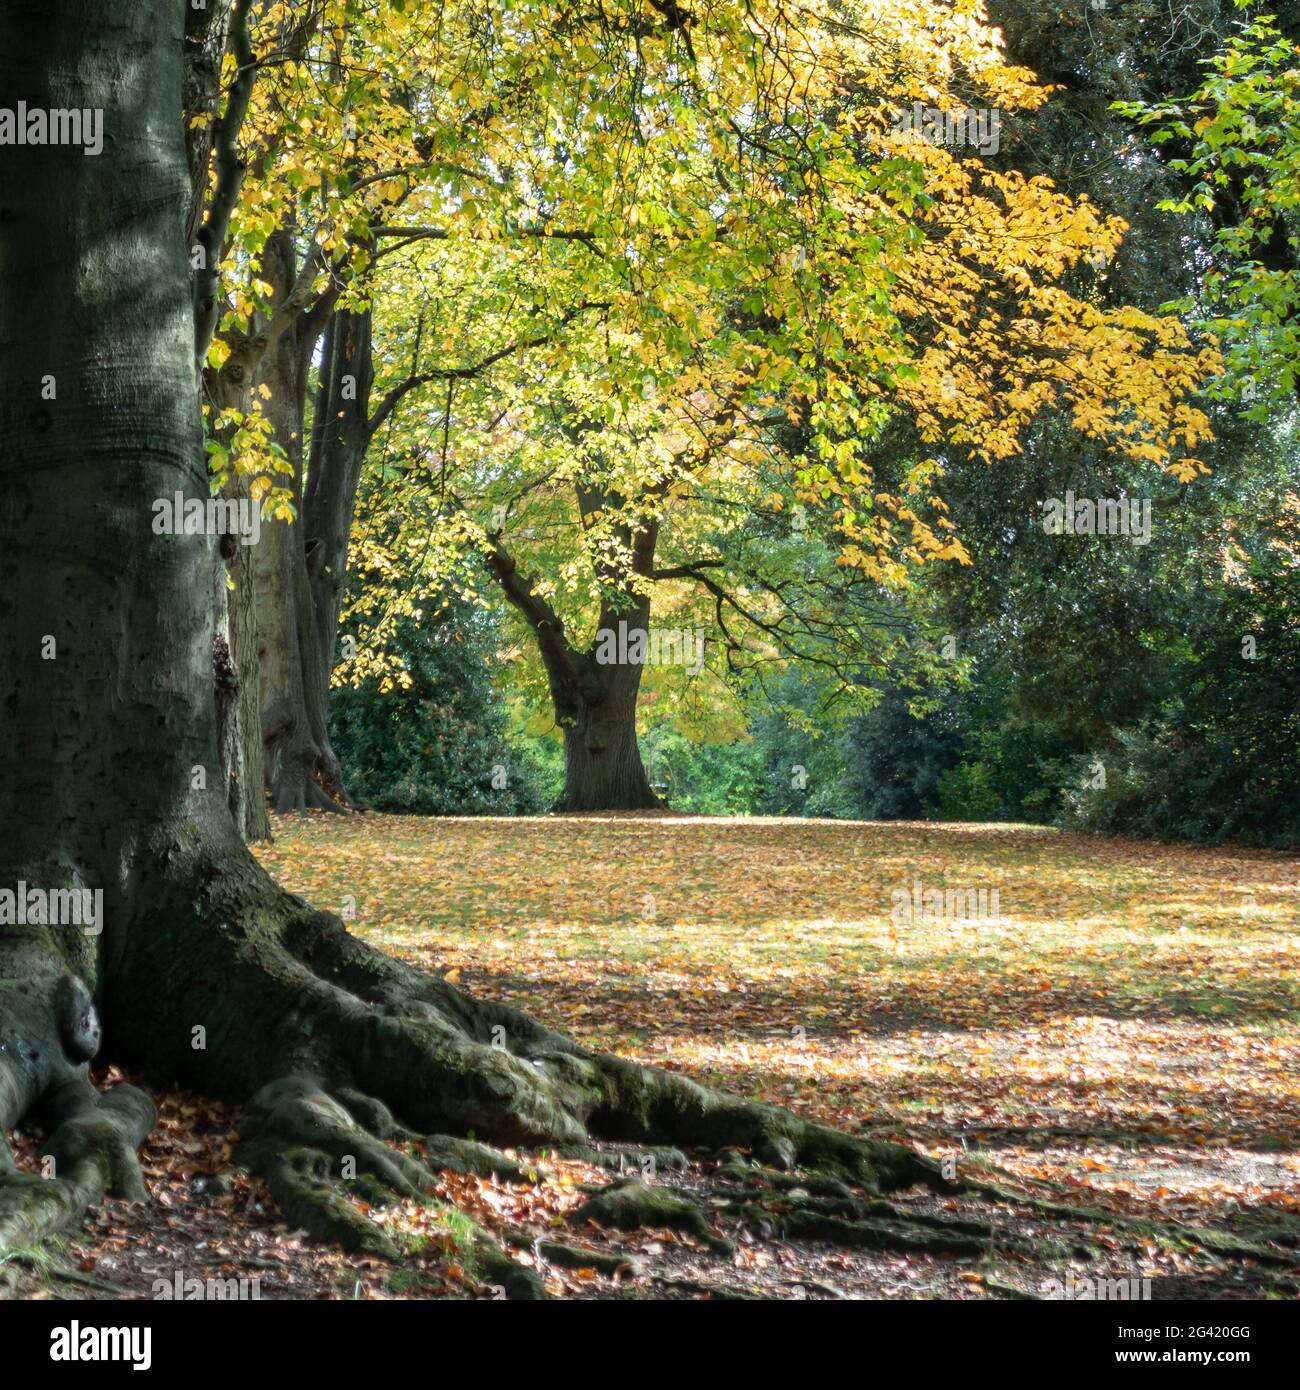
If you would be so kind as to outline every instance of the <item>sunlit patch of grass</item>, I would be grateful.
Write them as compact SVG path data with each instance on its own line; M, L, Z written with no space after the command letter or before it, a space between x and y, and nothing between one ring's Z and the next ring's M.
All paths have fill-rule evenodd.
M1300 864L1284 855L1094 839L1038 827L683 818L434 819L314 816L276 819L276 841L258 854L285 884L326 909L356 900L352 930L416 965L449 972L462 987L519 1005L590 1044L722 1083L853 1129L896 1130L938 1153L990 1144L1032 1169L1042 1156L1008 1147L1004 1134L1067 1137L1055 1176L1085 1180L1115 1136L1141 1135L1210 1158L1225 1144L1276 1146L1300 1130ZM892 921L893 892L923 885L998 890L1000 914L986 922Z

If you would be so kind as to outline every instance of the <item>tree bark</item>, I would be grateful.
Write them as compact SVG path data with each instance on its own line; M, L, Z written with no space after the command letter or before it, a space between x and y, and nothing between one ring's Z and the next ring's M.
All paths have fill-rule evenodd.
M569 812L655 809L662 804L649 785L637 740L636 713L642 666L628 663L599 664L594 652L571 653L566 669L550 676L550 687L557 721L563 732L565 755L565 788L555 810ZM601 626L617 632L620 619L630 631L648 624L649 599L619 618L607 609Z
M656 809L663 804L650 787L637 741L636 711L643 666L629 661L599 662L602 632L648 630L652 604L649 593L635 589L626 577L608 569L600 573L606 589L595 642L582 651L569 642L563 621L530 580L519 573L516 562L496 538L487 553L487 566L506 598L524 618L533 632L545 668L556 721L563 733L565 753L565 789L554 810L561 812ZM634 535L627 533L621 538L633 553L633 574L647 580L651 574L658 533L658 521L647 517ZM578 488L579 508L585 513L597 512L608 499L598 489Z
M362 467L372 435L370 408L373 375L372 312L368 309L361 312L335 311L327 333L321 367L302 520L306 566L312 610L311 635L318 686L316 696L326 728L332 674L336 661L338 629L349 558L350 539ZM326 789L338 800L350 805L333 750L332 782L327 776Z
M251 843L270 839L271 829L268 813L261 736L261 706L258 655L259 639L254 558L249 548L236 542L222 548L226 564L219 578L218 615L218 640L226 643L235 684L228 698L228 712L219 700L219 717L224 715L228 723L220 746L229 810L244 841ZM222 495L248 498L247 481L237 479Z
M259 381L271 390L265 408L272 424L272 435L290 460L295 519L266 523L256 552L256 583L261 693L261 729L266 776L275 810L342 809L325 787L341 788L341 771L328 739L325 702L328 678L318 636L303 537L303 440L309 368L318 333L313 319L303 315L280 336L260 362ZM274 232L266 247L262 273L275 290L277 305L295 284L298 268L291 229Z
M630 698L618 691L603 690L595 701L584 700L573 723L563 725L565 752L565 786L563 796L555 809L569 812L654 809L662 804L651 788L646 775L637 740L635 691Z
M214 680L219 736L219 767L231 816L242 838L250 843L271 838L263 769L258 661L258 623L255 602L254 548L241 544L235 535L217 538L221 562L214 575L212 606L214 630ZM214 420L227 406L246 411L252 394L239 373L229 374L210 370L203 373L204 387ZM248 479L233 477L221 492L222 499L250 502Z
M209 495L197 404L185 222L190 193L181 120L182 8L155 3L104 5L92 23L74 0L15 0L0 11L0 91L23 94L30 107L102 111L104 152L92 157L76 146L10 146L3 149L0 328L0 740L9 751L0 798L0 889L102 893L102 910L72 921L67 898L52 922L0 925L0 1132L29 1112L45 1123L57 1178L33 1190L7 1186L0 1207L0 1240L77 1211L107 1186L143 1195L130 1154L151 1122L152 1105L130 1086L98 1098L86 1075L100 1037L91 992L105 1002L129 952L131 925L154 899L167 856L201 840L238 848L217 760L211 608L217 552L211 535L154 535L154 500Z
M209 175L221 88L221 69L228 38L230 11L225 5L191 5L186 7L183 79L183 104L191 197L186 222L185 245L193 249L209 197Z

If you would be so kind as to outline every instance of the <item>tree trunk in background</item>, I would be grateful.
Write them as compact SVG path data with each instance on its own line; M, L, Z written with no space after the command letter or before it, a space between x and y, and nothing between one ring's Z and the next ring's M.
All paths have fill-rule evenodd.
M649 785L638 745L636 729L637 700L644 668L614 643L616 660L603 664L596 658L602 651L602 634L641 631L648 639L652 602L649 592L637 591L632 581L612 567L597 568L605 587L595 646L572 662L577 678L567 680L561 667L547 668L556 717L563 730L565 753L565 789L557 811L639 810L656 808L662 804ZM620 527L619 539L630 551L633 574L648 581L653 567L659 524L655 517L646 515L636 527ZM609 504L621 505L624 499L580 480L575 488L581 516L599 515Z
M563 812L654 809L662 805L650 787L639 750L636 731L636 710L643 665L627 661L598 662L601 632L617 633L621 622L629 632L638 629L648 632L651 596L618 588L618 575L608 572L609 596L602 605L596 643L588 650L579 650L568 640L563 621L530 579L520 573L516 562L496 537L485 555L487 566L509 603L521 614L533 632L546 674L556 722L563 732L565 753L565 790L554 809ZM639 574L650 575L659 523L649 518L635 536L626 536ZM596 495L579 493L584 513L598 509Z
M270 839L271 831L267 810L261 734L261 705L258 670L258 627L255 600L255 546L243 546L237 536L225 536L219 542L221 561L214 579L213 600L214 628L214 681L218 720L220 766L230 813L242 837L249 843ZM247 411L252 392L236 368L235 372L204 371L204 386L214 419L227 407ZM221 490L222 499L249 500L248 480L235 477Z
M182 88L187 162L189 169L191 195L185 230L185 246L193 247L209 192L209 172L215 123L213 118L220 104L222 63L227 41L230 13L229 5L197 5L190 3L185 8L185 32Z
M243 839L252 842L270 838L262 765L256 651L256 615L253 605L252 556L231 537L224 537L219 544L224 565L214 583L214 689L217 711L220 764L230 813ZM202 249L199 235L213 192L211 173L214 131L222 97L221 72L232 12L227 5L185 7L182 88L186 155L191 193L185 221L184 244L192 253ZM244 412L250 404L251 376L236 359L224 370L200 364L205 397L211 409L212 428L220 433L215 419L228 407ZM222 498L248 501L246 482L236 477L222 492Z
M223 696L221 681L218 677L219 734L223 732L221 752L229 809L242 837L249 843L271 839L262 748L255 561L251 549L235 541L222 549L225 565L219 578L218 613L218 637L225 641L235 687ZM241 479L222 495L247 498L247 486Z
M358 313L335 311L327 334L313 425L313 435L302 517L305 556L312 603L312 626L322 719L327 717L344 585L346 581L351 530L362 467L371 438L370 403L373 380L372 315L368 310ZM336 799L346 797L336 759L337 782L325 786Z
M651 789L640 753L636 728L637 701L643 668L636 664L600 664L590 652L572 654L573 674L550 675L550 685L556 718L563 731L565 755L565 787L555 810L568 812L654 809L662 804ZM617 631L620 620L631 630L648 630L650 603L645 598L636 607L617 616L608 608L602 616L602 628Z
M565 756L565 789L556 809L568 812L651 809L662 805L649 785L639 748L636 731L636 691L602 690L595 699L583 699L573 723L563 725Z
M264 408L272 426L272 435L291 462L295 520L265 522L255 556L262 741L265 772L275 810L343 809L321 786L341 786L341 773L325 728L325 683L303 540L303 436L308 377L316 332L302 317L280 336L261 361L258 380L271 391ZM273 287L277 304L293 284L298 270L291 231L282 228L267 241L262 274Z

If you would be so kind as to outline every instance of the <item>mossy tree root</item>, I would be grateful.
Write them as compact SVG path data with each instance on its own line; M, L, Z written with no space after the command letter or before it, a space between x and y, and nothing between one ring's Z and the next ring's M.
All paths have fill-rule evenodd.
M56 954L25 951L11 939L9 957L38 967L0 982L0 1132L25 1118L44 1129L40 1174L17 1171L7 1144L0 1137L0 1259L11 1251L35 1248L51 1235L76 1222L109 1191L132 1200L148 1200L136 1152L155 1124L156 1110L146 1093L122 1083L101 1094L89 1080L89 1062L100 1045L100 1024L88 988L78 976L48 968Z
M921 1183L948 1191L937 1164L901 1145L856 1139L774 1107L726 1096L686 1078L589 1050L509 1007L468 997L443 980L423 974L351 937L338 920L277 889L251 862L234 875L221 863L188 879L188 889L151 909L169 914L168 932L131 931L115 991L132 1006L109 1016L109 1030L122 1060L160 1083L173 1081L245 1104L239 1159L265 1178L276 1201L295 1225L353 1248L388 1255L397 1252L393 1238L349 1201L350 1192L427 1198L437 1168L526 1181L534 1170L500 1152L502 1146L596 1155L593 1143L608 1140L636 1146L635 1158L665 1169L684 1163L684 1150L738 1151L776 1170L806 1172L874 1194ZM484 1260L518 1287L520 1280L489 1251Z
M1298 1264L1295 1249L1277 1249L1222 1231L1202 1226L1184 1225L1173 1227L1158 1221L1124 1215L1102 1209L1084 1207L1012 1190L988 1181L966 1179L959 1184L963 1192L1027 1211L1045 1220L1108 1227L1114 1237L1135 1247L1155 1238L1184 1245L1196 1245L1214 1255L1224 1258L1253 1260L1265 1264L1288 1267Z
M109 1016L109 1031L127 1062L160 1082L174 1081L246 1104L241 1153L298 1223L340 1240L382 1249L372 1220L361 1226L336 1201L340 1184L370 1185L407 1198L428 1192L430 1167L489 1173L516 1182L528 1172L499 1152L501 1146L580 1152L600 1139L629 1143L665 1166L680 1164L683 1149L738 1150L777 1170L806 1170L875 1194L920 1183L948 1191L937 1164L901 1145L856 1139L774 1107L726 1096L686 1078L590 1051L512 1008L468 997L443 980L415 970L350 936L339 921L275 887L251 861L237 871L221 861L178 878L188 888L150 910L168 913L168 931L130 931L115 996L130 1000L130 1008Z

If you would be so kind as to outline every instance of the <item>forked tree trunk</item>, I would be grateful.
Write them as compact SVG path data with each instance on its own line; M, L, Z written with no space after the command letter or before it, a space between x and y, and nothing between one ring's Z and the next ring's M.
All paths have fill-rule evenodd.
M623 657L632 655L630 647L615 648L618 660L601 662L602 633L648 631L652 601L647 593L618 593L619 602L603 603L597 635L590 649L581 650L569 641L563 621L497 539L486 552L487 566L508 601L521 613L533 632L546 674L556 722L563 734L565 755L565 789L554 810L564 812L655 809L662 804L649 785L637 740L636 711L643 666ZM627 536L642 574L649 575L658 527L652 519L634 538Z
M637 740L636 715L645 654L625 638L636 631L648 637L652 606L650 593L613 567L598 567L597 573L607 586L593 647L578 654L570 648L562 659L546 662L556 719L563 731L565 751L565 791L557 811L644 810L662 805L648 783ZM630 551L633 574L646 582L652 572L659 525L657 518L647 514L636 527L622 527L618 538ZM595 516L611 504L620 505L624 499L611 495L603 485L579 480L575 492L581 515ZM625 640L609 640L622 633Z

